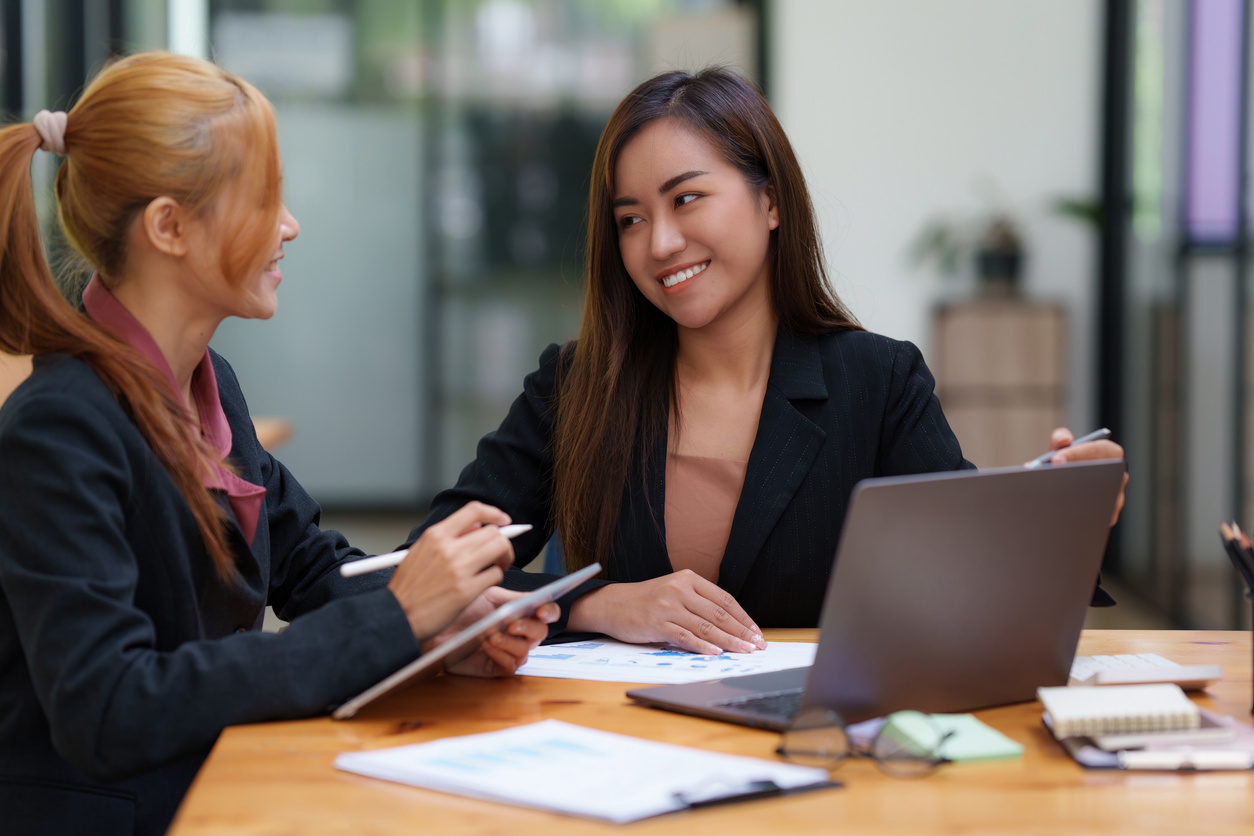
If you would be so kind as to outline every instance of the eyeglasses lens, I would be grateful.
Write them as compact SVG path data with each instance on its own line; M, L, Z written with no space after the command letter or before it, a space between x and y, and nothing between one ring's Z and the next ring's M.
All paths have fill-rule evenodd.
M784 732L777 752L791 761L803 765L833 768L841 763L849 754L849 742L839 715L828 709L808 708L802 710L794 719L789 728Z
M872 755L886 773L898 777L920 777L931 773L944 759L940 753L943 743L947 737L933 719L927 715L916 711L901 711L889 716L873 742Z

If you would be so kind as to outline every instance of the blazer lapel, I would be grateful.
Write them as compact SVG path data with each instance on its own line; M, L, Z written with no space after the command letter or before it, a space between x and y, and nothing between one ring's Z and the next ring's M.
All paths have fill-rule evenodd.
M792 400L823 400L828 397L817 341L814 337L793 335L781 327L777 336L769 379L755 440L747 467L744 486L735 512L729 539L720 568L719 585L735 596L739 596L743 583L767 538L807 475L826 437L826 432L794 407Z

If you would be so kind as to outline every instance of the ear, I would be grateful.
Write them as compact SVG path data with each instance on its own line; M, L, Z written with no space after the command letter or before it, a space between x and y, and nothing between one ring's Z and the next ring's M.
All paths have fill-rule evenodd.
M763 190L763 194L767 201L767 214L768 228L773 231L779 227L779 210L776 192L772 184L768 184Z
M167 255L181 257L187 254L190 217L186 211L177 201L170 197L164 196L154 199L145 207L140 218L140 231L154 249Z

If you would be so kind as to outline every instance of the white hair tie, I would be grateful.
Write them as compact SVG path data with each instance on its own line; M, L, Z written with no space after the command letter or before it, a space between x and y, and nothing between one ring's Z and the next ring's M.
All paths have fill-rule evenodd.
M66 155L65 135L67 127L67 115L64 111L51 112L47 110L41 110L34 116L33 125L43 140L41 150L60 155Z

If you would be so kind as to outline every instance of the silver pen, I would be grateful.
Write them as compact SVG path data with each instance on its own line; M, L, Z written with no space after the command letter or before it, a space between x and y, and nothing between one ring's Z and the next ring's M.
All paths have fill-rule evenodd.
M1105 427L1074 439L1068 447L1088 442L1107 439L1111 436L1111 431ZM1052 458L1063 447L1051 450L1041 455L1026 463L1024 467L1031 468L1037 468L1051 463Z

